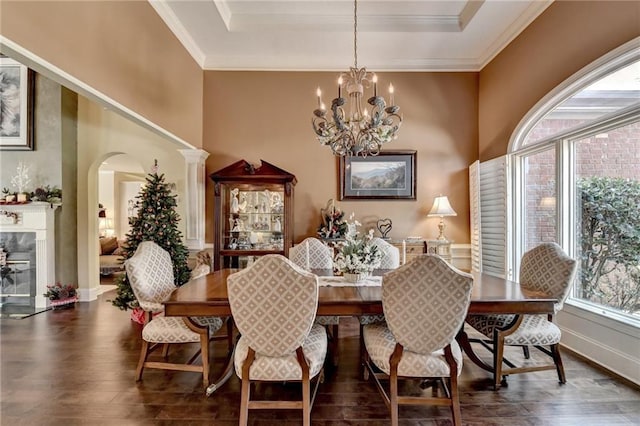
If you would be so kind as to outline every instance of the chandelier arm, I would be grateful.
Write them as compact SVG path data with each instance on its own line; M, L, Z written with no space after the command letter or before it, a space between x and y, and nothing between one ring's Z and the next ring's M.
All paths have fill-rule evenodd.
M341 99L343 98L334 99L332 103L332 116L336 127L341 131L348 130L348 127L345 120L345 113L343 108L339 106L337 100Z

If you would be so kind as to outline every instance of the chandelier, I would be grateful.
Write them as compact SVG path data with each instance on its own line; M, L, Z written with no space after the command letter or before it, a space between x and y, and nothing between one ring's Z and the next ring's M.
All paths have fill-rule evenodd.
M340 74L338 81L338 97L332 100L330 115L322 101L322 92L318 86L317 93L318 108L313 111L312 125L320 144L330 147L335 156L374 156L379 154L383 144L387 143L396 138L398 130L402 122L402 118L398 113L400 108L394 104L394 89L392 84L389 85L390 106L387 106L385 99L377 94L377 75L367 71L365 67L358 68L357 55L357 0L354 0L354 66L350 68L349 72ZM363 105L364 90L373 86L373 96L366 101L370 106ZM346 90L347 98L342 97L344 86Z

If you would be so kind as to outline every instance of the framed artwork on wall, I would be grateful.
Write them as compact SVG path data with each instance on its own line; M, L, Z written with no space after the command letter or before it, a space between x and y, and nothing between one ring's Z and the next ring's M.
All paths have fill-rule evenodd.
M378 156L356 157L347 156L339 159L340 200L387 199L416 199L416 150L401 150L399 151L381 151Z
M12 59L4 56L0 56L0 150L34 150L33 136L34 102L34 93L35 73L27 67Z

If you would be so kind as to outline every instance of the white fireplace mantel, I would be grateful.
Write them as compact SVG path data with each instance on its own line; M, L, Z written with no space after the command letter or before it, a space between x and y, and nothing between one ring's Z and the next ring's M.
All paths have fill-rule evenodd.
M55 284L55 220L54 213L59 205L42 202L32 202L25 204L0 204L0 233L23 232L34 232L36 241L36 285L35 304L37 308L47 307L47 300L43 295L46 291L46 286ZM19 217L15 220L9 220L9 216L3 212L15 213Z

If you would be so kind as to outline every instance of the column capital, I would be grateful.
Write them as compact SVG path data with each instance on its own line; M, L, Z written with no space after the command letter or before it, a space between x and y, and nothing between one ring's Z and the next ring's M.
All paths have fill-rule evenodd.
M201 149L179 149L178 151L180 152L188 163L198 163L207 159L210 154L208 152Z

